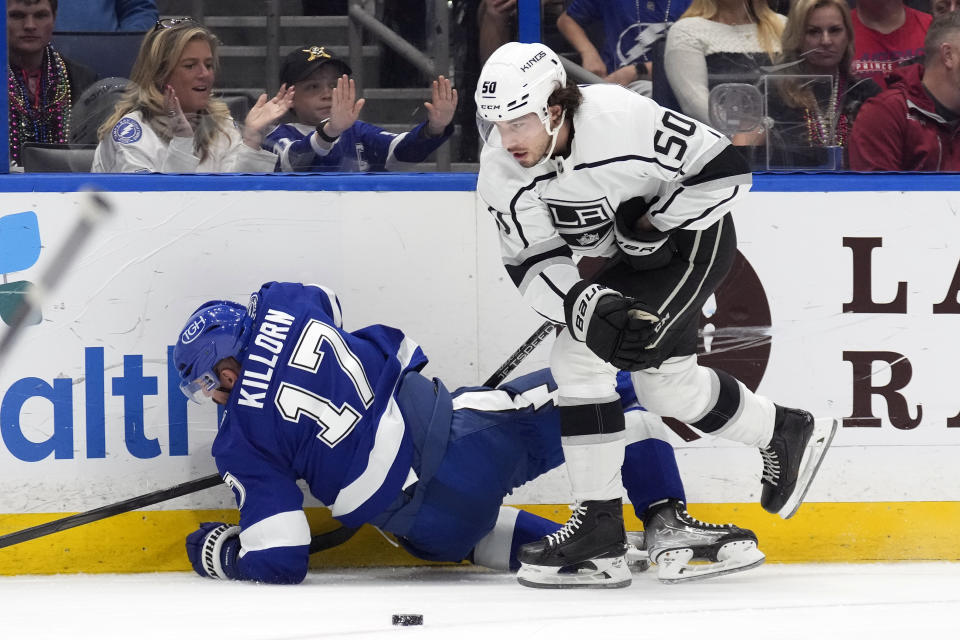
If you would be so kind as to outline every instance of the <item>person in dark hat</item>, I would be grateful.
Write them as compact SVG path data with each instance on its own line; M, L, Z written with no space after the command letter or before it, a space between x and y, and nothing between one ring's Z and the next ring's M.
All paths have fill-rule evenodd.
M281 62L280 81L296 88L292 109L295 114L294 122L278 125L264 140L264 147L278 154L280 171L387 171L401 169L403 165L422 162L449 138L453 131L452 121L457 107L457 91L452 88L450 80L441 75L432 84L432 99L424 104L428 115L426 120L405 133L395 134L358 119L365 99L357 99L355 82L350 78L351 68L323 46L304 46L293 51Z

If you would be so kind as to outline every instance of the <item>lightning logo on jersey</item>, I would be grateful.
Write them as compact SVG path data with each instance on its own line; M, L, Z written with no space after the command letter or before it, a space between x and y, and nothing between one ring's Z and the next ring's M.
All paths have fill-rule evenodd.
M142 137L143 131L141 125L134 120L128 117L123 117L114 127L112 131L112 137L115 142L122 144L131 144L138 141Z

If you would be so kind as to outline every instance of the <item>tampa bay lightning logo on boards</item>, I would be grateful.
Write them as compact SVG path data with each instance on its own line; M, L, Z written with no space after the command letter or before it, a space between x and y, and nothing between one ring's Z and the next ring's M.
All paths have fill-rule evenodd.
M123 117L114 127L112 131L112 137L115 142L122 144L130 144L139 140L142 136L143 131L141 125L136 121L128 117Z
M186 327L181 336L181 343L185 345L190 343L202 333L205 326L205 318L200 317Z

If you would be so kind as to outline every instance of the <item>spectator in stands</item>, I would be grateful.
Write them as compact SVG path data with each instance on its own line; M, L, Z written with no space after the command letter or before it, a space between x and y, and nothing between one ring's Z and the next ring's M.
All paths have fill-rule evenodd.
M780 52L780 39L787 17L772 11L765 0L693 0L691 6L668 31L665 53L665 71L671 87L683 112L703 122L710 123L708 109L710 89L720 82L748 82L759 76L762 66L769 65Z
M57 8L57 0L7 0L8 84L10 146L10 161L19 165L21 146L29 142L65 144L69 141L69 126L73 99L97 79L96 74L88 68L65 59L50 44Z
M264 130L272 126L290 108L294 92L284 86L271 101L263 93L246 117L242 132L238 130L224 102L211 97L218 62L217 53L218 40L207 28L190 18L162 19L145 37L132 71L131 84L109 118L101 127L92 170L96 172L236 172L273 171L277 156L260 148Z
M771 128L748 143L757 145L765 135L770 136L769 159L771 168L804 167L820 166L833 168L829 148L846 148L853 122L863 102L881 91L880 87L870 79L858 80L851 75L851 67L855 45L850 10L845 0L795 0L782 36L782 54L778 61L781 68L768 78L768 94L767 115L772 122ZM735 136L735 143L742 143L743 136Z
M865 103L855 124L849 147L851 168L860 171L960 171L960 144L956 141L960 120L960 12L954 11L936 18L931 25L924 41L925 56L923 65L912 65L895 70L888 78L890 88Z
M56 31L74 32L83 31L114 32L145 32L151 28L159 17L155 0L63 0L56 21Z
M479 32L479 55L481 64L503 43L514 40L516 30L517 0L480 0L477 10L477 21Z
M479 61L481 66L495 50L507 42L516 40L518 23L517 12L517 0L479 0L468 5L476 4L479 46ZM564 9L565 0L540 0L541 26L540 40L549 46L555 34L550 33L550 28Z
M653 44L665 34L669 24L677 20L690 4L690 0L652 0L642 3L631 0L573 0L557 20L557 27L567 40L580 54L582 67L611 82L616 83L648 96L651 94L650 78L652 74L650 51ZM602 52L598 51L585 29L597 24L602 25L604 36Z
M409 131L398 135L357 119L365 101L356 99L356 88L348 65L324 47L306 46L296 49L286 56L281 66L280 81L296 88L293 106L296 121L281 125L268 134L263 146L276 152L280 159L280 169L284 171L386 171L400 169L406 163L422 162L448 139L453 131L452 122L457 104L457 92L442 74L432 85L432 102L423 103L428 113L427 120Z
M852 13L852 17L856 46L852 71L857 78L871 78L881 86L885 86L884 76L902 63L922 54L924 50L924 37L932 19L931 15L905 6L902 0L857 0L857 7Z

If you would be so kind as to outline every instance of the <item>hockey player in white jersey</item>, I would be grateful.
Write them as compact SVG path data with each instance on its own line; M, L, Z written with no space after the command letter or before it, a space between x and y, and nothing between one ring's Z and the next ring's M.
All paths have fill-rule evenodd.
M484 142L477 190L497 222L505 268L520 292L538 313L568 329L560 333L551 353L550 368L558 385L563 449L577 510L561 531L522 548L520 581L530 586L552 586L585 571L615 573L625 545L619 473L624 455L624 424L614 393L617 370L629 370L639 400L651 412L683 421L702 432L760 448L763 462L761 506L787 519L797 511L836 431L836 420L816 420L806 411L782 407L753 393L728 373L698 365L696 355L699 310L725 276L737 251L732 211L751 185L751 173L740 155L718 131L613 84L578 87L568 82L558 56L544 44L505 43L483 65L476 94L477 120ZM700 524L678 511L644 517L649 552L654 562L684 562L709 548L723 558L751 546L730 543L716 549L718 526ZM588 281L580 278L574 256L608 257L608 265Z

